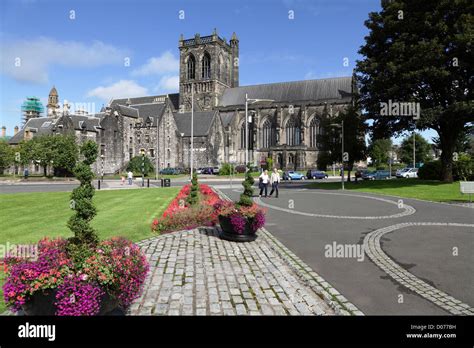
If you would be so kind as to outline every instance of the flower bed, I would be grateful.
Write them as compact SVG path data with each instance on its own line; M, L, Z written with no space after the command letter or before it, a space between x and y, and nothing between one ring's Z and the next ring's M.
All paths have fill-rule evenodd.
M199 204L195 205L189 204L188 200L191 190L191 185L185 185L169 205L163 214L161 218L153 220L151 228L154 232L165 233L186 229L191 229L200 226L214 226L218 221L218 216L214 209L214 204L220 201L219 196L207 185L199 184Z
M64 315L93 315L100 314L101 304L105 297L124 310L128 308L134 299L138 298L149 267L145 257L138 247L128 240L121 238L100 241L97 246L82 255L73 257L67 252L69 241L65 239L43 239L38 244L38 255L36 260L30 260L7 256L4 261L8 278L3 287L5 303L15 312L25 308L27 301L39 295L54 293L54 306L55 312L49 314Z

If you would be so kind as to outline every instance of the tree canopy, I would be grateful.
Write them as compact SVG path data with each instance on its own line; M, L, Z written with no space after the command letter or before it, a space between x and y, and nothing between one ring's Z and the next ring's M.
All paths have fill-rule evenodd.
M474 31L474 2L467 0L435 0L427 1L405 0L382 1L382 11L369 13L369 19L364 23L370 31L359 53L365 57L357 63L357 77L361 98L361 104L368 117L374 120L372 131L376 137L388 137L394 134L415 128L422 130L429 128L433 129L438 133L441 150L442 174L443 181L452 181L453 154L457 138L462 134L465 126L474 121L472 86L473 78L473 67L472 46ZM421 109L417 116L413 113L382 116L381 106L390 102L399 103L413 103Z

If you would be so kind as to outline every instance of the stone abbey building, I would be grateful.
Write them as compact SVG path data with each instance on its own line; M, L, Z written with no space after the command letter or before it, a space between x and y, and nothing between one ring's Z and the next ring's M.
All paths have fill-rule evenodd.
M78 113L70 114L66 105L60 110L56 88L51 89L47 107L47 117L29 116L24 125L9 141L12 146L35 135L62 133L75 134L79 142L91 138L99 144L102 161L97 161L96 170L100 170L99 165L103 166L105 173L114 173L123 169L131 158L144 151L153 163L158 162L159 167L189 167L190 161L192 93L194 88L194 167L219 166L222 162L245 163L245 104L248 97L249 133L249 161L258 166L271 156L275 166L284 169L302 169L315 167L318 153L317 140L320 131L319 120L324 111L335 115L352 103L352 97L355 86L352 77L345 77L243 86L239 86L239 40L234 32L229 42L222 38L214 31L211 35L202 37L198 34L188 39L180 38L179 43L180 58L179 93L172 94L119 99L114 99L97 114ZM264 99L264 101L252 103L252 99Z

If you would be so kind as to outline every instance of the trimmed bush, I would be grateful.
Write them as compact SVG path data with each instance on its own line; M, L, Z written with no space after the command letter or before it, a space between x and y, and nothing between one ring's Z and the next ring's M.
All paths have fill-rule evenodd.
M437 161L433 161L425 163L421 168L419 168L418 174L418 178L424 180L440 180L441 176L441 163L438 159Z

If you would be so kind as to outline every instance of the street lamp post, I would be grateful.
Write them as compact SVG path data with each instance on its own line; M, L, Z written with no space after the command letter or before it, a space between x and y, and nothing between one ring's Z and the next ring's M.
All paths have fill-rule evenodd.
M249 149L249 145L248 124L249 123L248 108L249 103L252 104L260 102L272 102L275 100L271 99L256 99L248 98L248 94L246 92L245 97L245 143L246 141L245 148L245 165L247 166L249 158L249 152L248 154Z
M103 183L104 175L104 165L105 157L102 153L101 156L101 180Z
M415 146L416 145L415 142L415 131L413 131L413 168L417 167L416 166L416 162L415 155L416 151Z
M344 184L344 119L343 121L342 119L341 124L331 124L332 127L341 128L341 161L341 182L342 190L344 190L345 189Z
M195 85L191 84L191 145L190 164L190 176L192 181L193 173L193 160L194 160L193 156L194 146L193 142L194 128L194 86Z
M142 187L144 187L144 181L145 165L145 152L142 148L141 152L142 158Z

